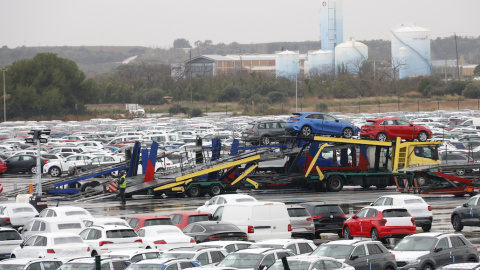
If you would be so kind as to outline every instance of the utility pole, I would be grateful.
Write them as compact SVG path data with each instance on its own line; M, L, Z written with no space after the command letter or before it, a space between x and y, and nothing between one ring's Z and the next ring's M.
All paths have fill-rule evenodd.
M447 52L445 52L445 67L444 71L445 77L445 83L447 83Z
M5 73L8 69L9 68L4 68L2 69L3 73L3 91L4 99L3 97L4 101L4 122L8 121L6 119L6 84Z
M459 61L458 52L457 41L457 37L455 32L454 34L455 40L456 54L457 70L457 74L458 80L460 80L460 76Z

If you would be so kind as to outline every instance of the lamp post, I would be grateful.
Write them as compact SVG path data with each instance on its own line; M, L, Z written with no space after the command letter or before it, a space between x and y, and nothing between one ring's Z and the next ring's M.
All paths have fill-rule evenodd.
M6 88L5 77L5 73L8 69L9 68L4 68L2 69L3 73L3 88L4 104L4 122L6 122Z

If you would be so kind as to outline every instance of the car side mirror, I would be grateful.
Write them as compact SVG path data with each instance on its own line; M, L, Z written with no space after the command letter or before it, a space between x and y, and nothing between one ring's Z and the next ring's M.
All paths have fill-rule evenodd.
M204 206L205 204L205 206L209 206L210 204L208 200L207 202L205 202Z
M213 216L211 220L216 221L218 220L218 216Z
M464 202L463 207L467 207L467 203L465 203Z
M18 226L17 230L20 234L21 233L23 229L23 226L19 227Z
M352 216L352 219L356 219L357 218L354 214L354 216Z
M208 214L208 220L212 221L213 219L213 215L212 214Z
M268 269L268 265L260 265L259 268L259 270L264 270Z
M370 203L370 206L373 206L374 204L375 203Z
M350 260L354 260L358 258L358 255L351 255L350 258Z
M437 248L436 249L435 247L434 252L439 252L443 250L443 248L439 247Z

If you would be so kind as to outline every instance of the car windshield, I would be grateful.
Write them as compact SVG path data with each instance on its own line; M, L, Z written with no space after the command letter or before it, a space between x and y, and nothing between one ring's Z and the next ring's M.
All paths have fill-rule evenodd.
M164 253L160 255L161 260L162 259L169 258L188 259L192 259L193 258L195 254L193 253L178 253L171 252L167 253Z
M238 269L250 268L254 268L258 262L262 259L263 255L258 254L238 253L236 254L230 254L221 261L217 266L229 267L240 268Z
M372 125L376 123L376 121L366 121L364 125Z
M233 232L240 231L238 227L232 224L214 224L210 225L204 225L208 232L209 231L214 231L218 232L223 231L231 231Z
M68 216L89 216L89 214L85 211L78 210L74 211L69 211L65 212L65 215Z
M25 266L26 265L20 264L21 265L15 264L1 264L0 266L0 270L23 270Z
M19 208L13 208L12 211L14 213L31 212L33 213L34 211L32 208L28 207L21 207Z
M145 220L145 224L144 225L145 227L149 226L160 225L173 225L171 219L151 219L149 220Z
M290 217L301 217L310 216L305 208L288 208L287 210Z
M336 259L345 259L351 253L352 247L353 246L347 245L320 245L317 249L313 251L311 255L330 257L332 257Z
M309 262L301 261L289 261L288 264L290 268L290 269L301 270L308 270L310 264ZM272 265L272 266L267 269L271 270L284 270L283 262L281 261L277 261L277 262Z
M133 229L125 229L123 230L110 230L106 232L107 239L108 238L122 238L139 237Z
M240 199L235 199L236 202L255 202L255 199L251 198L238 198Z
M132 270L160 270L164 269L165 265L163 264L133 264L128 267L125 269Z
M95 269L95 265L92 263L68 263L64 264L56 270L91 270Z
M437 239L436 238L418 237L409 237L401 240L394 249L396 251L430 251L435 243Z
M78 243L83 243L83 241L81 237L71 236L73 237L67 237L55 238L54 240L54 244L57 245L67 244Z
M316 206L314 211L314 215L321 215L324 213L341 213L343 212L339 206L335 205L323 205L319 206Z
M268 244L256 243L257 244L253 244L248 247L251 248L271 248L282 249L283 247L283 245Z

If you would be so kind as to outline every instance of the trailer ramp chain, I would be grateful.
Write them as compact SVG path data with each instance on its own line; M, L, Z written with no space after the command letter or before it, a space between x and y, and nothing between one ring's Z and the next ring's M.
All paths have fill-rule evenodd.
M230 184L233 186L234 185L242 179L246 177L251 172L258 167L258 164L254 164L256 165L251 166L246 170ZM248 177L247 180L248 182Z

